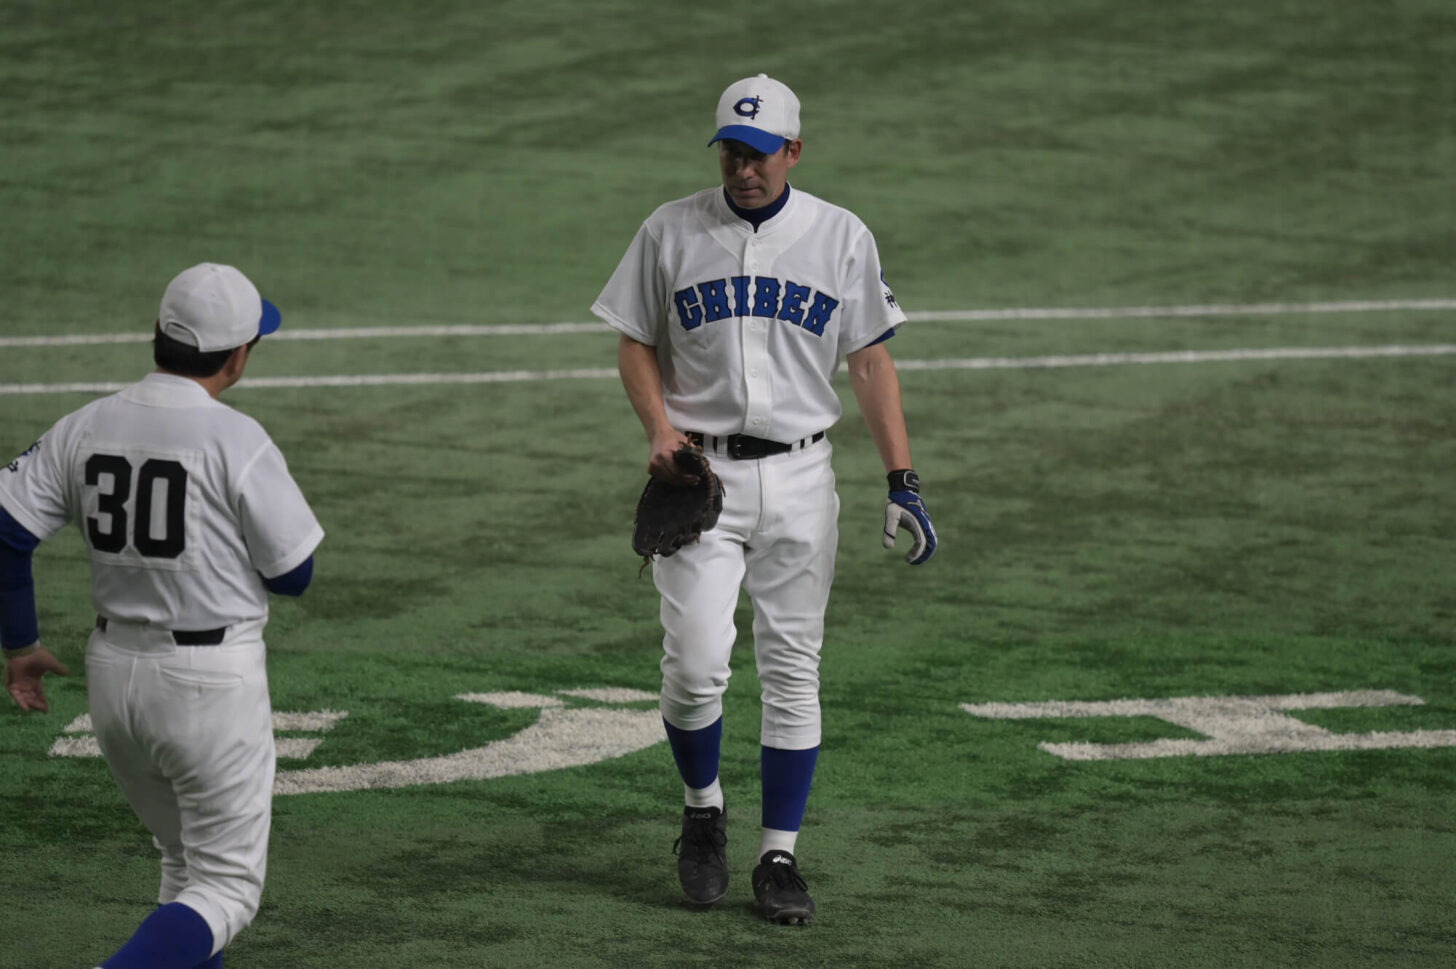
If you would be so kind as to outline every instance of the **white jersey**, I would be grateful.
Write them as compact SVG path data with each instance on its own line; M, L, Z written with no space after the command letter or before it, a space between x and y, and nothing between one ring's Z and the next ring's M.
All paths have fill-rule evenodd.
M883 278L877 248L869 229L851 212L793 188L782 210L755 230L730 208L720 186L662 205L645 221L591 311L632 340L658 348L667 416L677 430L719 435L742 433L788 444L829 428L843 412L831 380L842 357L871 344L906 320Z
M152 624L170 630L204 630L267 618L267 592L260 575L274 579L307 561L324 534L274 443L255 420L212 398L196 381L155 372L124 391L93 402L61 419L32 449L8 466L0 466L0 504L34 536L44 541L74 519L90 552L93 601L98 614L112 620Z

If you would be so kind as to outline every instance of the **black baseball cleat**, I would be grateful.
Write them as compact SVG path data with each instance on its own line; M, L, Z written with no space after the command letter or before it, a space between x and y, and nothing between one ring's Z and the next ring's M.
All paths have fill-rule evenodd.
M805 882L798 870L793 854L785 851L769 851L763 855L752 876L752 883L758 909L765 918L775 923L808 925L815 913L815 904L807 892Z
M678 859L678 873L683 890L689 899L698 904L709 905L719 901L726 895L729 874L726 862L726 813L717 807L700 808L684 807L681 836L674 842L673 849Z

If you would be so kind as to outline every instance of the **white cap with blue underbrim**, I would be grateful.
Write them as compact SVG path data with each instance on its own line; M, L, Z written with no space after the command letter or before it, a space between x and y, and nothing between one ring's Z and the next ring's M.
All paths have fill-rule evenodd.
M763 74L730 84L719 99L716 115L718 130L708 145L724 140L740 141L765 154L771 154L779 150L786 141L798 139L800 131L800 105L796 96L786 85Z
M281 313L275 305L261 297L255 286L242 272L231 266L209 263L203 263L180 272L168 285L161 301L158 324L163 334L188 346L195 346L201 353L232 349L251 342L255 337L275 332L281 325Z

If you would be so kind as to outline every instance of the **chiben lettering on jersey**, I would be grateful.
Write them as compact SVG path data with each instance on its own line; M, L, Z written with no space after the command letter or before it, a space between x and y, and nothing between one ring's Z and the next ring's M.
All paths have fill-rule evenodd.
M822 336L841 300L792 281L762 276L735 276L703 282L674 292L673 301L681 326L686 330L693 330L705 323L750 316L780 320L794 324L817 336Z

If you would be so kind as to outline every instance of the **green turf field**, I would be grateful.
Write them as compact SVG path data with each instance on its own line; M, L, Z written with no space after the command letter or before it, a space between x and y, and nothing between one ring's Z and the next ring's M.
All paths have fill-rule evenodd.
M1014 969L1456 966L1456 153L1456 9L1446 0L1372 2L1083 0L970 3L813 0L742 10L644 0L623 2L0 2L0 460L94 395L53 384L131 381L151 366L145 343L72 340L147 332L170 276L200 260L236 263L280 306L295 338L264 341L248 375L296 384L237 386L226 399L270 428L328 532L308 595L276 603L268 635L275 710L348 715L279 729L280 738L322 742L281 766L264 909L227 952L230 967L978 967ZM642 219L658 204L715 182L711 109L726 83L763 70L790 83L804 102L804 153L793 184L856 210L875 231L897 297L914 318L895 340L913 446L942 550L913 571L878 545L884 477L850 397L834 432L842 534L823 663L826 735L799 852L820 916L806 930L765 925L748 906L757 832L757 689L745 630L726 704L724 764L735 884L713 912L681 904L671 854L681 790L656 722L657 597L627 545L646 449L616 377L614 337L580 322ZM0 711L0 969L90 969L128 937L156 892L155 852L97 758L84 755L82 650L92 615L81 540L72 529L40 549L35 564L42 637L76 675L50 684L50 715ZM1291 709L1290 753L1116 757L1157 741L1209 741L1209 734L1150 715L991 718L989 705L1187 699L1372 693L1370 704ZM491 754L515 743L551 756L568 739L577 765L506 776ZM349 778L401 761L445 782L351 791ZM348 336L343 328L514 325L540 330ZM1386 749L1319 750L1319 738L1398 735ZM1080 745L1105 759L1070 760L1038 745ZM318 387L309 377L377 377L377 383ZM478 383L398 382L425 373Z

